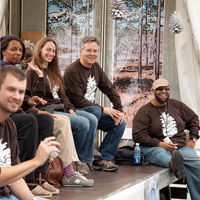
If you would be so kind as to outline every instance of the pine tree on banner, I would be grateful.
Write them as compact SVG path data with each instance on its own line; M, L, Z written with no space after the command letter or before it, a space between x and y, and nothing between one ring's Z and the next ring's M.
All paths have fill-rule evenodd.
M109 2L111 3L110 10L110 14L112 18L112 19L119 20L124 19L126 16L126 12L123 5L122 6L123 2L124 1L118 0L113 0Z
M178 34L183 31L183 23L181 15L178 13L177 14L175 10L173 14L172 13L170 17L169 24L170 32L173 33Z

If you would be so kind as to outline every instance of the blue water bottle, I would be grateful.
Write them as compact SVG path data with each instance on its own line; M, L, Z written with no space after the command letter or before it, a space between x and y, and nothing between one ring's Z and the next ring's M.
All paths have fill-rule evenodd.
M137 142L134 150L134 163L139 164L140 164L141 160L141 151L139 146L139 142L138 144Z

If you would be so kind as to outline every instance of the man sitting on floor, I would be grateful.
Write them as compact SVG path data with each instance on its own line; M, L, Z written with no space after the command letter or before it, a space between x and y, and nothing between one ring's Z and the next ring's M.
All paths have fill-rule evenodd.
M9 199L14 200L18 199L31 200L35 199L34 196L29 189L23 178L23 177L31 172L41 165L45 163L48 158L49 154L55 151L59 153L59 150L55 146L59 146L59 143L54 141L56 137L51 137L47 138L39 145L38 149L34 158L28 161L24 162L20 164L19 155L19 151L17 139L17 130L15 124L9 116L12 113L16 112L21 105L23 101L26 87L26 79L24 73L19 69L14 66L6 66L0 69L0 199ZM35 198L40 199L42 198Z
M157 80L153 82L152 91L154 94L155 98L139 109L133 121L133 141L140 144L141 149L145 156L145 161L149 161L150 163L164 167L170 167L172 171L178 179L186 177L186 179L192 199L200 199L200 168L199 170L200 162L200 158L193 149L195 147L195 143L199 137L199 118L191 109L181 102L173 99L169 99L170 93L170 89L168 81L163 78ZM190 138L186 143L186 136L185 129L190 130Z

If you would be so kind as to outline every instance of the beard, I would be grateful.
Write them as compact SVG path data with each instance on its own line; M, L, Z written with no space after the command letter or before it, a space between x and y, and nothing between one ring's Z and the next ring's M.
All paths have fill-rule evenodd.
M163 99L163 100L156 95L156 94L155 92L155 97L158 102L162 104L166 103L168 101L169 97L169 94L167 98Z

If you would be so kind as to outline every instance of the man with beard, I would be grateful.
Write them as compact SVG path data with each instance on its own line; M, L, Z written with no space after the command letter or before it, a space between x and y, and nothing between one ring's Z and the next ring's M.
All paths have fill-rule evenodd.
M169 99L170 89L168 81L163 78L161 78L153 82L152 91L154 94L155 98L139 109L133 121L133 130L132 128L133 141L140 144L141 149L145 156L145 161L149 161L150 163L164 167L169 167L178 179L186 178L190 193L192 199L200 199L200 168L199 170L200 163L200 159L196 152L192 149L195 147L195 143L199 137L199 118L191 109L181 102L173 99ZM186 141L186 137L185 128L190 131L190 136L188 141Z

